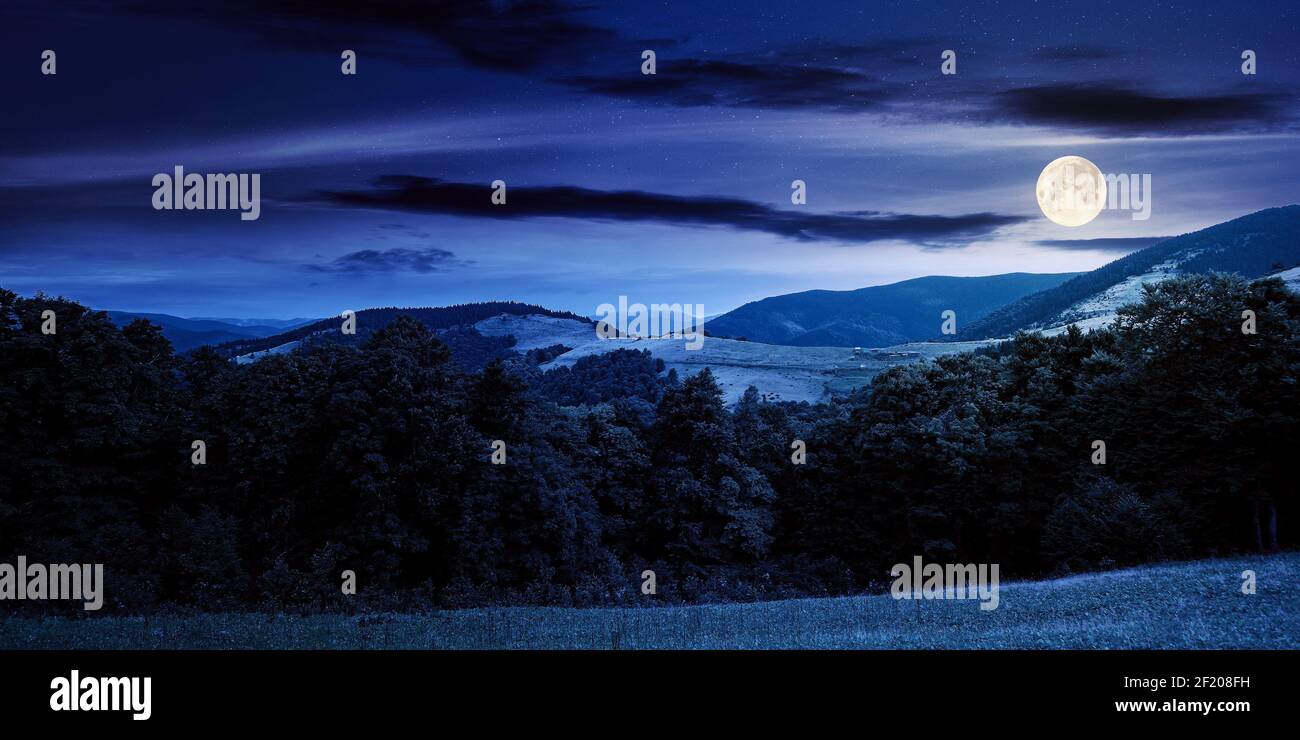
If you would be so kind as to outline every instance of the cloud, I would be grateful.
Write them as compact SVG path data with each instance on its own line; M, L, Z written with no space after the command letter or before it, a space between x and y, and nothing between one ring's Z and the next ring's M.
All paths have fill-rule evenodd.
M1063 250L1089 250L1128 253L1144 249L1171 237L1168 236L1154 236L1152 237L1115 237L1084 239L1060 239L1038 240L1034 244L1046 247Z
M540 68L558 54L575 54L617 39L616 33L581 19L585 7L563 0L372 0L352 2L341 0L229 0L218 5L199 0L184 1L134 0L114 7L113 11L223 25L239 32L250 32L259 41L277 49L292 48L336 53L343 48L356 49L364 54L415 62L445 62L447 50L472 66L518 72ZM97 3L87 2L78 5L83 13L98 13L106 10Z
M801 241L826 241L858 244L889 240L914 241L932 247L961 246L986 236L1001 227L1026 221L1025 217L990 213L976 213L952 216L885 213L873 211L821 213L777 209L758 202L726 197L687 197L638 191L602 191L573 186L510 187L506 205L492 205L487 185L448 182L432 178L403 175L389 175L375 179L369 189L346 191L318 191L303 200L345 207L497 219L565 218L607 222L649 222L689 226L714 226L769 233Z
M1285 127L1294 121L1288 109L1289 96L1272 93L1246 93L1193 96L1164 96L1121 86L1093 84L1057 84L1010 89L994 94L987 110L990 118L1013 122L1083 129L1105 134L1159 136L1203 133L1248 132Z
M326 264L307 264L306 268L319 272L344 273L377 273L410 272L424 274L443 271L447 267L464 266L466 262L456 259L455 254L447 250L433 247L417 248L398 247L384 250L360 250L343 255Z
M658 58L656 75L642 75L638 70L631 74L574 76L560 81L588 93L639 99L685 107L716 106L775 109L815 109L842 112L860 112L878 108L895 96L899 87L851 68L775 62L751 63L722 59Z
M658 57L656 75L642 75L634 66L624 64L617 73L578 74L555 80L583 92L683 107L726 107L889 115L899 120L923 124L946 118L959 121L1025 124L1080 130L1107 136L1245 133L1291 129L1295 123L1294 94L1281 90L1192 95L1165 94L1115 82L1065 82L1008 89L1002 79L974 76L959 91L935 97L931 71L937 70L937 53L927 57L929 50L944 48L937 39L899 38L856 47L815 40L788 47L714 57ZM1109 45L1072 44L1041 47L1023 54L1026 64L1122 61L1128 52Z
M810 41L799 47L710 58L658 56L656 75L642 75L632 66L616 74L590 74L565 77L556 80L583 92L683 107L725 107L888 115L898 120L924 124L943 119L971 122L1024 124L1085 131L1102 136L1170 136L1196 134L1250 133L1292 129L1296 123L1294 96L1278 90L1196 95L1162 94L1115 82L1066 82L1006 89L1005 84L990 78L974 78L961 93L933 97L931 79L917 73L926 66L918 52L927 45L921 40L900 40L860 49ZM1042 47L1025 55L1031 63L1064 63L1122 59L1126 52L1109 46L1078 44Z
M814 39L745 53L703 57L658 56L656 75L642 75L637 65L620 64L617 73L575 75L555 80L583 92L685 107L717 106L782 110L801 109L856 113L881 110L888 102L905 96L909 90L905 80L915 79L923 64L923 50L943 48L933 38L911 37L850 44Z

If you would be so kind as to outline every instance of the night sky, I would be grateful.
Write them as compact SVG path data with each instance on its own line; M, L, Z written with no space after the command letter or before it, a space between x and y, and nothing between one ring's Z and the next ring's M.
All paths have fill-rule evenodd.
M59 3L8 2L0 15L0 288L61 294L97 308L227 317L311 317L376 306L422 306L495 299L521 300L586 314L624 294L634 301L700 303L712 314L764 296L813 288L850 289L920 276L1088 270L1150 242L1136 238L1181 234L1267 207L1300 202L1300 4L1287 2L905 2L520 2L258 2ZM1152 174L1153 206L1149 221L1116 210L1073 230L1046 221L1034 201L1034 182L1045 164L1068 153L1088 157L1105 172ZM261 218L243 222L235 211L154 211L152 177L178 165L198 173L261 173ZM344 48L358 52L358 75L339 73ZM807 181L808 205L791 205L790 182ZM491 183L507 181L508 205L491 206ZM944 49L957 52L957 75L939 74ZM657 75L641 75L643 49L657 51ZM1257 52L1258 75L1241 74L1243 49ZM39 72L44 49L57 52L57 75Z

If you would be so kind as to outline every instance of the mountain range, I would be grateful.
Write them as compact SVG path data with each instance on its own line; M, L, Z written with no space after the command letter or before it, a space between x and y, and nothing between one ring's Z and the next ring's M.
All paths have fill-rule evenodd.
M941 334L941 313L949 309L956 313L957 340L1002 339L1022 330L1055 330L1075 323L1084 329L1109 324L1119 306L1140 300L1142 285L1182 273L1232 272L1253 280L1300 264L1300 204L1262 210L1195 232L1167 238L1090 272L1053 274L1016 273L981 277L929 276L887 285L844 291L813 290L772 297L749 303L709 321L709 334L779 345L882 347L906 342L953 339Z
M970 341L1008 337L1021 330L1058 330L1071 324L1086 328L1108 324L1118 307L1140 299L1142 285L1181 273L1228 272L1252 279L1300 266L1300 204L1260 211L1191 233L1165 239L1089 272L1049 274L1017 273L978 277L927 276L890 284L845 291L813 290L768 297L707 320L709 336L746 340L757 343L807 347L887 347L912 342L954 339L941 333L944 311L956 312L957 339ZM141 317L157 323L179 352L210 344L229 357L289 349L305 337L338 330L339 320L182 319L176 316L109 311L109 315L119 326ZM377 308L356 312L359 336L387 324L398 314L412 315L434 330L473 325L495 316L544 316L590 323L588 318L520 302L486 302L435 308Z
M313 320L309 319L293 319L287 320L184 318L166 314L126 312L109 310L105 312L117 326L124 326L138 319L145 319L159 326L163 334L179 353L205 345L212 345L244 339L252 339L274 335Z

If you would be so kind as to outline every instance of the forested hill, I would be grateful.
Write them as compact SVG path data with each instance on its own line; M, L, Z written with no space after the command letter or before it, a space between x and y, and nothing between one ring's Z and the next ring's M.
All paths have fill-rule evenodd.
M1021 298L959 328L958 338L968 340L1007 337L1020 330L1051 327L1087 316L1071 315L1072 308L1132 279L1147 277L1158 279L1167 274L1203 274L1213 272L1234 273L1251 280L1282 268L1300 264L1300 205L1290 205L1256 212L1218 225L1165 240L1049 289Z
M1080 273L1043 274L1015 273L975 277L927 276L890 284L844 291L814 290L770 297L744 305L710 321L710 333L717 336L742 337L755 342L799 346L860 346L879 347L940 337L942 311L952 309L964 321L973 320L1022 297L1059 285Z
M367 309L356 312L356 333L348 340L359 342L390 323L400 315L410 316L434 331L453 327L469 325L500 314L527 315L541 315L590 322L588 318L564 311L556 311L531 304L509 301L493 301L438 307L406 308L391 307ZM269 349L318 334L325 336L332 332L344 338L340 331L342 318L333 317L311 323L285 332L262 338L227 342L214 347L218 354L228 358Z

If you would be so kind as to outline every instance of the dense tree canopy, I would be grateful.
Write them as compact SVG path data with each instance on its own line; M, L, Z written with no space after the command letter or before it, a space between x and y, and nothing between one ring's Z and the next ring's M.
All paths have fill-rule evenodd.
M0 293L0 559L105 563L109 608L147 610L166 603L211 609L388 608L499 603L647 603L639 588L643 569L656 571L659 601L756 598L843 592L880 586L891 564L919 555L948 562L997 562L1008 575L1027 576L1294 544L1295 488L1288 448L1300 430L1300 300L1276 280L1253 282L1218 275L1185 277L1153 286L1106 331L1020 336L995 348L891 369L856 394L820 405L763 403L752 389L730 410L709 370L679 379L644 352L621 352L544 373L535 367L548 353L464 362L420 320L399 315L357 344L321 343L240 366L207 349L177 357L156 327L140 321L119 329L103 314L64 300ZM340 593L342 571L357 573L358 595ZM807 464L792 463L792 441L806 443ZM57 333L42 333L42 311L57 315ZM205 442L206 464L191 463L193 441ZM504 465L492 462L496 439L504 443Z

